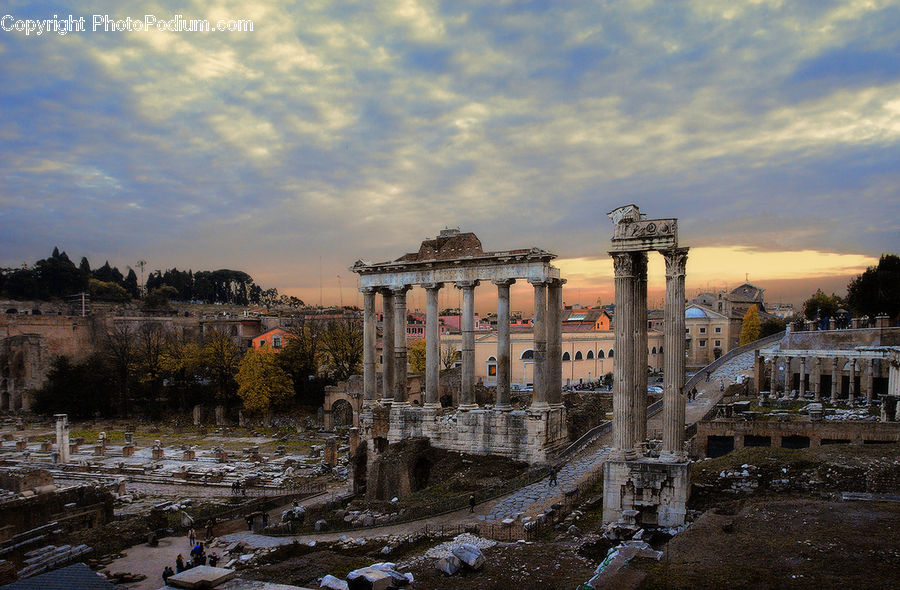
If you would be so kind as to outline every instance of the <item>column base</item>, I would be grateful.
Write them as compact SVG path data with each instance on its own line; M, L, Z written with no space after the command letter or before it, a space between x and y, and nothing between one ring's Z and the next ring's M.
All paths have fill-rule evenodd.
M531 411L537 411L542 412L550 410L550 404L546 402L535 402L530 405L528 409Z
M423 405L423 409L430 410L441 410L442 406L439 402L427 402Z
M393 400L391 406L393 408L403 408L408 407L410 406L410 402L405 400L403 401L399 401Z
M394 401L393 398L387 397L389 398L381 398L378 402L384 407L391 407Z
M457 407L458 412L459 411L468 411L477 410L481 408L476 404L472 403L470 404L462 404Z
M505 412L512 411L513 407L511 404L505 403L507 404L498 404L494 406L494 410Z

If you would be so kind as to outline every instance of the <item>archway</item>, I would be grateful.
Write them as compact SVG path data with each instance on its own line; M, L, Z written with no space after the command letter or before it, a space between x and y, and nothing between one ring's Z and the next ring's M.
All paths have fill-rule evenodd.
M334 428L347 427L353 427L353 410L351 405L346 399L338 399L333 403L331 407L332 423Z
M413 466L412 472L410 475L410 491L415 492L424 488L427 487L430 475L430 471L432 466L431 462L425 457L420 457Z

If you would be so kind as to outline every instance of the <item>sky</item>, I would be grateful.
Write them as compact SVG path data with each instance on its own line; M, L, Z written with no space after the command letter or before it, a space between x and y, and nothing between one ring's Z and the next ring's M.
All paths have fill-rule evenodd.
M767 289L767 299L798 303L817 288L841 293L848 279L900 247L900 6L898 0L750 0L539 2L414 0L347 2L21 2L0 2L0 266L17 266L49 255L54 246L99 267L106 259L123 269L145 259L148 268L241 269L261 284L315 303L360 303L352 262L393 260L449 226L477 233L487 251L538 246L559 255L567 303L612 302L609 210L633 202L650 218L679 218L679 244L693 248L687 265L687 293L735 287L746 279ZM252 31L226 31L104 30L103 19L168 23L176 18L252 22ZM25 33L26 20L67 19L85 18L85 31ZM650 302L665 288L660 257L652 256ZM513 307L529 304L528 285L515 286ZM495 303L487 289L479 289L478 305L485 310ZM441 304L452 304L458 295L446 288Z

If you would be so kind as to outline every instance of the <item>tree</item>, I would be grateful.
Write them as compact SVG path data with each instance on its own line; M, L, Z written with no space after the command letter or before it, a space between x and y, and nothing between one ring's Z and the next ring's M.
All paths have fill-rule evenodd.
M426 341L423 339L419 339L410 344L407 350L408 358L408 362L411 370L416 373L424 373L426 370Z
M211 379L215 385L216 398L221 401L232 399L237 387L234 377L238 370L241 357L239 349L226 333L216 330L210 330L200 350L198 360L200 371Z
M745 314L742 321L742 325L739 343L742 346L759 339L760 333L760 321L756 305L752 305Z
M122 286L116 283L103 281L93 278L89 279L89 291L90 295L93 300L102 301L123 302L129 300L129 294Z
M325 324L319 320L304 317L295 322L288 331L285 340L285 345L277 356L279 366L291 376L296 394L299 402L305 405L319 405L321 396L323 392L322 385L317 381L321 356L321 333Z
M803 316L808 320L813 320L817 318L828 318L835 317L837 310L844 305L843 300L838 296L834 294L830 296L824 294L820 288L815 293L803 303Z
M761 322L759 338L762 338L784 331L787 323L785 320L778 318L768 318Z
M455 363L461 359L461 352L455 348L448 346L442 346L440 351L441 365L445 370L453 367Z
M138 280L135 271L129 267L127 276L124 281L124 288L132 298L138 298L140 294L139 295L139 291Z
M192 404L211 401L207 387L203 386L198 378L202 375L201 344L183 334L181 336L169 331L160 359L160 364L171 385L175 389L175 393L182 411L186 411Z
M154 322L142 324L138 329L136 336L137 355L138 359L137 366L137 372L140 381L148 386L151 400L158 398L161 392L163 374L165 370L164 357L169 338L167 329L161 324Z
M360 372L363 352L363 331L361 322L345 318L328 321L322 333L323 365L335 380L342 381Z
M254 413L263 413L274 407L281 405L288 401L293 395L293 385L290 377L284 370L280 368L276 359L276 354L269 348L249 349L240 362L239 369L236 378L238 386L237 394L241 398L244 408L248 411Z
M176 289L169 285L165 284L157 288L154 288L144 299L144 304L147 309L154 309L165 308L169 306L169 300L179 294Z
M120 415L129 416L131 399L130 382L137 360L134 331L128 322L116 322L110 327L105 336L103 344L103 352L107 358L116 378Z
M852 279L848 285L847 304L852 311L858 316L866 315L872 318L883 313L888 315L894 323L900 316L900 256L893 254L883 254L877 266L868 268L864 273Z
M99 353L94 353L79 363L72 363L68 357L60 356L55 358L42 388L36 391L32 408L36 413L48 415L59 413L67 413L70 417L83 419L91 418L97 413L107 416L114 414L114 407L110 402L108 392L116 388L116 379L106 357Z

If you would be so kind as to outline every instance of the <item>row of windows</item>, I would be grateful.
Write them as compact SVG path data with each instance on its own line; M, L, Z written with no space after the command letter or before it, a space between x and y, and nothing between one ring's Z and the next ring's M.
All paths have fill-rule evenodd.
M708 332L707 331L706 327L699 327L699 333L701 334L705 334ZM720 327L715 327L714 332L718 334L722 332L722 328ZM685 328L685 333L690 333L690 328Z
M699 347L706 347L707 345L707 340L705 339L701 339L698 341ZM714 347L721 347L721 340L714 340Z

